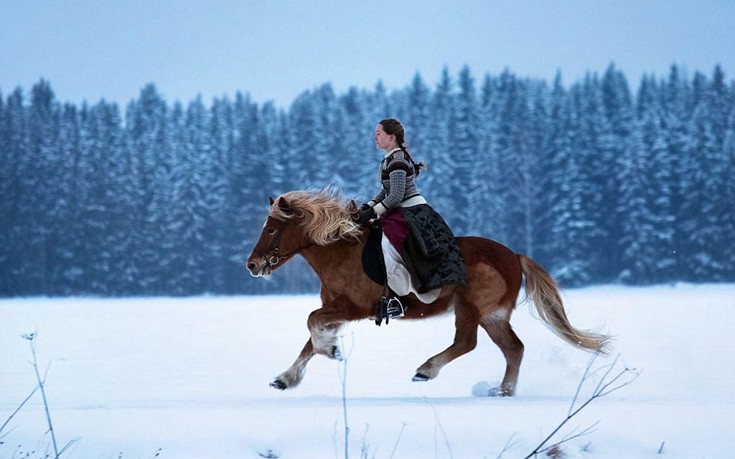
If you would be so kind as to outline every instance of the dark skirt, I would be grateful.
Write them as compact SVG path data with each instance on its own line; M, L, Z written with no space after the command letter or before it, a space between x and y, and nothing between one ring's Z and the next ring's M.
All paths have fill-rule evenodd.
M393 209L380 217L384 233L402 256L411 274L418 292L423 293L445 285L455 284L462 285L466 283L466 273L464 260L452 231L442 217L427 203L415 206Z

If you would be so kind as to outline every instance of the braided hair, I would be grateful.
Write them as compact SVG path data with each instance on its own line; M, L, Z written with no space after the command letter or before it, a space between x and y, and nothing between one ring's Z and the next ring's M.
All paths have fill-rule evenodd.
M401 122L393 117L381 120L378 124L382 126L385 133L389 135L395 135L398 147L402 150L413 166L415 177L419 175L421 170L426 170L426 165L422 162L416 163L412 157L405 142L405 131Z

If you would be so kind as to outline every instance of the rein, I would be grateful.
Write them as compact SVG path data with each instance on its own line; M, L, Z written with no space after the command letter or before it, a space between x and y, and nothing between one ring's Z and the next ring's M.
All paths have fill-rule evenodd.
M294 255L316 244L313 242L303 245L291 251L281 255L280 253L280 243L285 228L290 220L283 220L278 227L276 236L273 240L263 252L262 255L266 262L264 267L269 267L276 266L281 260L285 260Z

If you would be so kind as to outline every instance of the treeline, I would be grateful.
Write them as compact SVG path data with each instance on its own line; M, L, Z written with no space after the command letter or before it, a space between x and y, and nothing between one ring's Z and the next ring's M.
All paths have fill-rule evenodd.
M122 111L115 103L73 104L58 102L49 82L39 81L27 94L20 88L0 98L0 295L167 295L315 292L317 280L303 262L292 263L268 282L248 278L243 267L267 213L267 198L289 190L337 186L350 197L366 200L378 190L377 166L382 153L375 150L371 136L378 119L395 116L406 124L409 147L430 169L418 179L422 192L458 233L488 236L540 261L566 286L605 283L717 282L735 280L735 86L717 66L710 76L697 72L688 77L675 65L665 78L644 77L633 95L624 74L611 65L603 74L592 73L566 87L559 76L552 82L518 77L508 71L476 81L467 67L453 77L446 69L437 84L430 88L418 74L405 88L388 92L380 83L370 90L352 89L337 95L329 84L302 93L287 109L255 102L247 95L217 98L207 105L201 100L168 103L151 84Z

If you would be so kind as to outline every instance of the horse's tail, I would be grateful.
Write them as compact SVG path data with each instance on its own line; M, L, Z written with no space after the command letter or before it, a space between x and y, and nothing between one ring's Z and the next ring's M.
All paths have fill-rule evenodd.
M553 332L572 345L587 350L605 353L606 344L610 341L610 336L575 329L568 320L557 284L548 272L532 259L524 255L519 255L520 262L522 271L525 277L525 286L526 294L533 302L542 320Z

